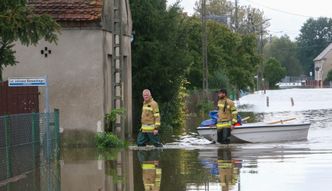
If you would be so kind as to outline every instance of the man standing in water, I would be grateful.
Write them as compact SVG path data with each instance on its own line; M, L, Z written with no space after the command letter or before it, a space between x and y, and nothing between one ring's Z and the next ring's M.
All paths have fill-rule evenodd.
M158 147L162 147L158 134L158 130L160 126L160 117L159 108L157 102L153 100L151 93L149 89L144 89L143 92L143 99L144 99L141 118L141 128L137 138L137 145L140 146L146 146L147 143L150 142L155 146Z
M237 113L238 113L236 108L234 102L227 97L227 93L226 89L220 89L218 93L218 115L217 130L218 142L224 144L228 144L230 143L231 129L234 124L237 123Z

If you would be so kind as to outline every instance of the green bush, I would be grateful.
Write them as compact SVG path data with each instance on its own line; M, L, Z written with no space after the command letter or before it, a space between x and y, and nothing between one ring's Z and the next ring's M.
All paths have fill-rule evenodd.
M326 81L332 81L332 70L330 70L327 75Z
M109 132L106 132L102 133L98 133L96 136L96 142L97 148L104 149L102 148L118 147L122 147L126 146L126 143L118 138L117 136Z
M114 132L114 122L115 122L118 115L121 116L123 116L125 112L126 111L122 108L118 109L113 109L110 113L106 113L105 116L105 132Z
M214 102L209 100L205 100L203 101L199 103L198 102L197 108L202 117L206 117L209 112L214 109Z

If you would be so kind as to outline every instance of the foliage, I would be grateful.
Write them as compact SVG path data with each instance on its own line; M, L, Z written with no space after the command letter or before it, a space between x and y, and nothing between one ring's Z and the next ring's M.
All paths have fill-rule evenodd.
M332 70L330 70L327 75L326 81L332 81Z
M313 59L321 53L332 41L332 18L321 17L317 19L312 18L308 19L301 28L299 37L297 38L298 46L298 53L300 62L304 68L305 74L309 74L310 70L312 72L314 71L313 66L314 68Z
M15 65L17 62L15 58L15 51L13 50L14 42L19 41L24 45L28 46L31 45L35 45L39 40L43 39L49 42L56 42L57 38L56 34L59 30L60 26L49 16L45 15L35 15L30 7L28 7L25 0L1 0L0 3L0 82L2 79L2 71L4 67L11 65Z
M118 115L123 116L124 112L125 114L125 109L121 108L119 109L113 109L110 113L106 113L105 116L105 131L108 132L114 132L113 125L114 121L115 122Z
M185 101L188 96L186 85L189 83L185 80L183 80L179 89L177 100L178 100L179 110L179 120L178 124L182 127L184 127L185 123L186 113L186 106Z
M302 67L298 59L297 54L297 45L296 43L291 41L287 35L285 35L278 38L276 37L272 39L272 41L265 46L264 49L264 57L267 58L273 57L274 58L280 62L282 66L286 68L288 77L289 76L298 76L302 74L303 74Z
M140 110L142 102L141 95L142 90L146 88L150 89L155 100L159 103L161 114L161 128L173 127L178 128L180 123L178 115L181 109L180 109L178 97L182 81L184 80L184 75L190 64L190 60L188 52L187 43L188 34L185 27L185 19L181 12L181 9L176 4L167 9L165 0L147 0L145 1L130 1L133 18L133 27L135 31L135 39L132 45L133 79L133 93L134 121L137 128L139 127L138 122Z
M126 146L126 143L121 140L115 135L110 132L105 132L101 133L97 133L96 138L96 142L97 148L101 149L105 148L116 147L122 147Z
M199 112L201 115L201 117L206 117L208 113L214 109L214 102L209 100L205 100L201 102L197 105L197 108Z
M250 35L241 35L237 33L234 33L222 24L210 20L207 25L208 29L208 56L209 78L209 88L214 89L219 89L221 84L225 87L234 86L235 89L239 88L241 89L249 87L253 87L254 83L253 82L257 64L259 60L256 51L256 40L254 36ZM194 55L187 77L190 83L189 87L190 89L199 88L202 86L202 60L200 55L201 47L197 45L197 38L200 38L201 34L201 30L192 30L189 36L188 46L191 50L190 54ZM200 28L200 23L199 18L194 17L187 20L188 24L186 25L193 27Z
M224 22L228 24L232 30L242 34L247 34L259 32L262 26L264 30L269 26L269 22L264 22L263 11L249 6L243 5L236 7L232 1L224 0L206 0L206 14L212 16L218 16L224 18ZM201 11L201 2L197 0L195 9L196 11L195 15L200 15ZM227 22L229 17L230 19L230 23Z
M220 68L216 70L211 72L209 78L209 87L213 87L213 89L220 89L220 87L222 87L226 89L230 89L229 84L230 86L230 82L228 77L226 73L222 68Z
M234 52L235 54L233 57L233 62L230 62L225 66L229 69L228 74L230 81L236 90L245 89L249 87L253 88L254 84L254 76L256 71L257 63L259 62L259 58L255 50L256 45L255 36L246 35L244 36L239 36L241 37L239 42L238 43Z
M287 72L285 67L282 66L276 59L272 58L270 58L265 64L264 76L265 78L269 83L271 87L272 88L276 88L276 83L277 83L283 78L284 78Z

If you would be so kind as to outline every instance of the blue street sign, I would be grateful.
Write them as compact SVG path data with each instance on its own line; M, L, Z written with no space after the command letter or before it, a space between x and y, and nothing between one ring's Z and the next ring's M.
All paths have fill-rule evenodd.
M8 86L11 87L18 87L35 86L47 86L47 82L46 78L8 78Z

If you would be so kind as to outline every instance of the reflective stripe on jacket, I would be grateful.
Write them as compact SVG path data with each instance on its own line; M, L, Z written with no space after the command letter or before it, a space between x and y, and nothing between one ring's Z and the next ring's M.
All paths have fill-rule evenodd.
M233 123L234 125L237 121L237 114L238 114L237 110L233 101L227 98L223 98L225 99L219 99L218 102L218 121L217 128L230 128Z
M158 128L160 125L160 115L159 110L158 103L156 102L151 98L150 100L146 101L143 102L142 113L141 117L142 129L143 132L149 131L153 131L154 129L158 129ZM153 125L153 130L152 128Z
M148 125L142 124L141 129L142 132L154 132L152 131L156 129L154 124Z
M227 128L231 128L231 124L232 125L230 121L225 121L227 122L218 122L216 126L217 126L217 129Z
M146 190L157 191L157 190L159 191L160 189L161 178L162 172L161 168L159 167L155 164L149 162L145 162L142 164L143 174L143 181L145 189Z

